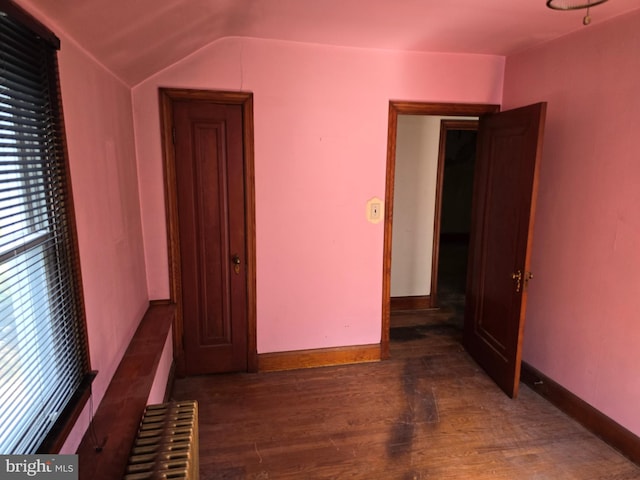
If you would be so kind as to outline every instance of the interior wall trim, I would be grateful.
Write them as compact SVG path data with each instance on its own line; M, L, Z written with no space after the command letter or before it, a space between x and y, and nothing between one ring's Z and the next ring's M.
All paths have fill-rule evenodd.
M390 305L391 311L408 310L416 310L427 309L431 307L431 299L430 295L423 295L419 296L411 296L391 297L391 301Z
M263 372L289 370L329 366L381 361L381 351L379 344L351 346L327 348L281 352L258 354L258 371Z
M640 438L580 398L527 363L522 361L521 381L555 406L636 464L640 465Z

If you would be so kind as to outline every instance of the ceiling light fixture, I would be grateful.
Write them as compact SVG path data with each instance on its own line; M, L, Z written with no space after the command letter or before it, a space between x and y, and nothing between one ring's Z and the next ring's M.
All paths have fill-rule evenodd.
M589 9L592 7L604 3L609 0L547 0L546 5L550 8L556 10L573 10L586 9L587 11L585 16L583 19L583 24L586 25L590 24L591 20Z

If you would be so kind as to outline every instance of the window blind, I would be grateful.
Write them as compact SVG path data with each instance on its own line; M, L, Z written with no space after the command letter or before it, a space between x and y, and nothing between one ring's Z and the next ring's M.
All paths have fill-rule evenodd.
M41 451L43 443L60 424L89 372L84 317L76 255L66 166L64 137L59 95L56 47L19 21L3 1L0 5L0 426L0 454L26 454Z

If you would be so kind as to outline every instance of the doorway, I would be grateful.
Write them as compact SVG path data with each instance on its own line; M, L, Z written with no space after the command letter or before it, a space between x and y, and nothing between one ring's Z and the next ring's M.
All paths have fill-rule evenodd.
M381 345L381 358L389 358L390 319L391 309L391 265L392 249L394 196L396 165L396 154L398 130L398 115L431 115L451 117L478 117L485 114L496 113L500 109L499 105L469 104L447 104L391 101L389 108L389 119L385 205L385 220L383 266L383 295ZM438 257L434 254L433 259Z
M471 217L478 123L477 119L471 120L459 120L443 119L440 123L440 135L436 189L431 299L431 307L446 305L461 314L464 310L464 298L466 290L467 268L471 227Z
M505 393L513 398L517 397L519 381L528 284L533 277L530 268L539 165L541 156L547 103L541 102L501 112L479 112L478 149L474 171L469 260L464 310L464 347ZM390 111L388 155L383 288L383 328L381 346L382 357L389 358L389 313L390 252L393 217L393 198L398 107L391 102ZM454 109L457 115L472 114L464 112L469 105ZM411 103L406 110L416 115L420 109Z
M184 375L257 370L255 268L255 218L253 148L253 106L251 93L225 92L173 89L160 89L160 102L163 148L171 300L176 303L177 312L173 330L177 375Z

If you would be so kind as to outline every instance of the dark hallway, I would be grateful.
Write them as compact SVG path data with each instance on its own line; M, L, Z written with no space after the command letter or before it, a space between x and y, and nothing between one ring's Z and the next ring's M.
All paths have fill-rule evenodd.
M477 126L472 129L462 129L446 128L445 133L446 137L439 234L437 296L438 306L454 308L456 313L461 316L464 309L464 298L466 287L467 269L470 234L474 165L476 152Z

